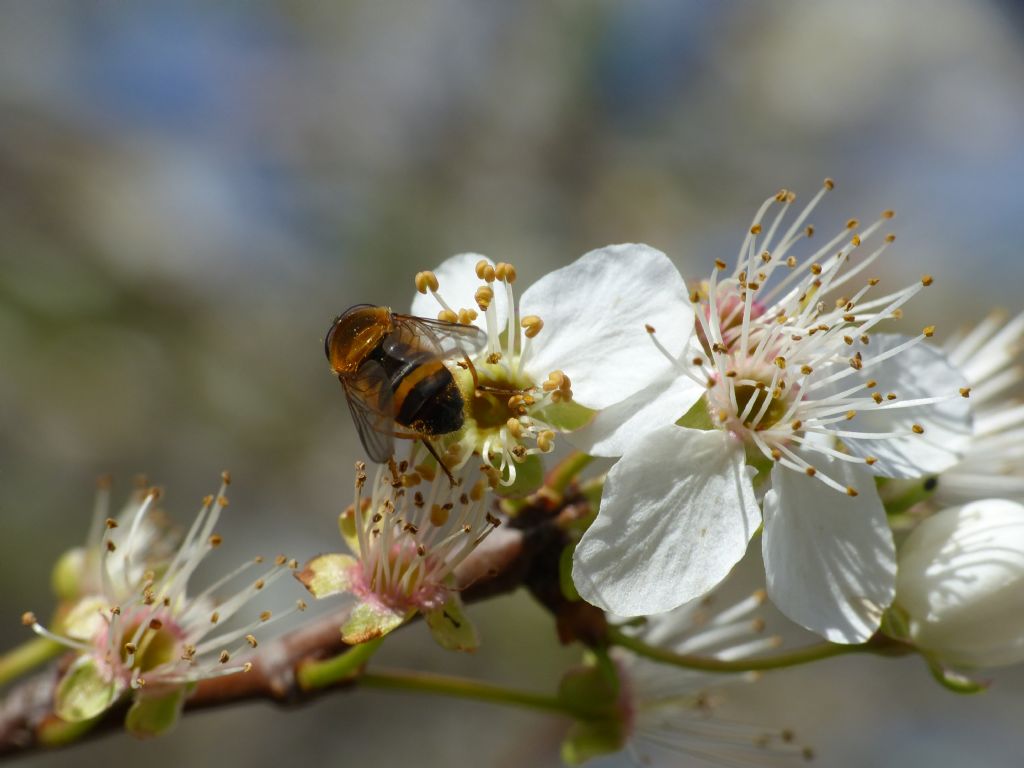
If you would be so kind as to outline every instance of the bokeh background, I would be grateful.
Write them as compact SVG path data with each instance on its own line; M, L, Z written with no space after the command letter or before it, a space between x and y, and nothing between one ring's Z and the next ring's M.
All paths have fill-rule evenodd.
M306 557L337 546L334 515L347 503L357 445L338 386L326 369L321 340L332 316L357 301L408 306L414 273L462 250L516 263L524 283L607 242L643 241L669 252L685 275L704 275L712 258L732 258L756 205L782 185L809 196L828 174L839 186L815 219L821 228L895 207L899 240L880 273L895 284L931 271L937 283L907 310L913 328L935 321L947 333L998 305L1023 309L1024 16L1015 2L685 2L674 0L544 2L441 0L409 2L85 3L5 2L0 27L0 361L0 640L5 648L25 638L17 617L27 608L46 613L50 563L85 535L95 475L111 471L125 493L140 470L164 486L171 513L185 520L225 466L236 476L219 567L262 550ZM98 764L205 765L221 753L231 764L554 765L564 724L529 713L380 693L336 696L287 715L259 705L189 719L157 746L115 737L66 753L33 757L26 765ZM728 705L745 720L791 726L815 746L822 766L1019 766L1024 747L1024 674L1007 670L984 697L958 698L937 688L919 662L846 659L767 677ZM486 644L472 659L445 655L418 626L396 636L382 655L395 663L454 671L545 690L577 652L555 648L551 621L522 594L472 608Z

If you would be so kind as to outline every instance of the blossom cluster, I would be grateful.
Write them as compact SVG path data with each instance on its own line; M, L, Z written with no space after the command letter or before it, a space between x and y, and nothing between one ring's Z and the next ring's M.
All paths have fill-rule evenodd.
M50 628L44 627L30 611L23 616L23 622L37 633L68 648L74 654L57 687L54 711L59 718L72 723L92 721L127 697L131 702L126 718L126 729L139 736L158 735L173 726L189 693L202 680L248 672L253 665L246 655L259 644L257 636L267 625L306 607L300 600L292 610L274 614L267 610L256 611L248 605L269 585L297 567L297 562L280 555L267 564L261 556L246 562L197 594L191 592L188 582L205 557L224 542L216 526L228 502L226 491L231 478L224 472L217 494L205 497L191 526L183 537L158 506L161 491L152 487L138 487L115 517L110 516L110 483L101 481L86 544L63 555L54 571L54 586L62 600ZM232 580L244 584L227 597L218 593ZM229 625L236 615L245 617L241 624Z
M757 210L734 259L712 258L706 278L686 282L669 256L644 244L615 245L595 250L517 293L517 267L467 252L417 274L409 315L360 304L358 325L339 317L326 344L369 456L386 462L356 465L352 503L337 518L347 552L318 554L302 566L281 556L235 594L217 603L214 593L262 561L249 562L197 595L185 594L192 572L221 539L214 529L226 502L227 476L182 538L158 512L156 491L140 490L115 518L107 513L109 490L102 488L87 545L61 559L54 576L61 604L50 630L26 613L25 623L75 652L59 684L55 712L66 721L89 721L130 696L129 728L143 734L165 730L199 680L250 670L243 652L257 647L255 632L272 618L267 611L220 633L214 631L271 582L290 571L315 599L342 596L347 606L338 630L348 646L378 640L420 616L443 648L471 652L482 642L463 605L462 593L481 573L474 565L505 523L524 528L523 505L544 511L561 492L544 479L554 453L607 459L584 493L578 475L570 479L584 511L554 521L561 535L562 599L591 604L612 626L562 682L558 701L576 720L563 748L569 763L624 749L645 765L664 753L717 764L774 763L811 755L788 731L751 728L711 717L711 678L655 664L702 652L712 663L756 658L779 643L753 614L769 601L784 617L836 645L890 642L923 655L939 678L953 684L965 670L1024 662L1024 407L1011 400L1024 375L1019 359L1024 320L995 314L939 347L933 325L907 332L903 307L933 284L932 275L892 288L876 275L893 243L890 209L864 224L855 218L823 238L810 219L834 185L829 179L804 207L788 189L770 196ZM710 610L715 592L758 540L765 588L725 610Z

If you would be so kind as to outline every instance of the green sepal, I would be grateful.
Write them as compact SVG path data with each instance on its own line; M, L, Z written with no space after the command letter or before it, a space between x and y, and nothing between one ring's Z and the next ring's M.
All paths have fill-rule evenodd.
M47 747L60 747L75 743L93 728L102 719L102 715L90 719L77 722L68 722L52 714L45 717L36 728L36 737L40 745Z
M361 555L354 508L350 507L339 514L338 525L340 534L352 553L357 555Z
M559 686L558 697L577 718L561 745L562 760L569 765L577 765L596 757L617 752L623 748L627 739L627 725L619 706L619 682L612 663L605 657L602 662L595 659L596 665L579 667L566 673Z
M991 681L980 681L972 679L964 674L948 668L933 658L925 657L930 671L935 680L952 692L964 695L971 695L986 692L991 685Z
M559 557L559 582L562 594L565 598L571 602L578 602L581 598L576 588L572 577L573 559L576 544L572 543L564 547Z
M595 663L577 667L566 672L559 684L558 698L578 719L592 720L619 719L618 699L620 686L613 662L603 663L594 659Z
M111 707L118 697L119 688L113 679L108 679L93 658L89 656L82 656L72 664L62 678L55 693L54 710L58 717L69 722L78 722L95 718Z
M554 403L550 403L542 408L531 411L530 415L562 432L570 432L586 426L595 416L597 412L572 400Z
M86 642L90 642L95 637L106 629L107 625L103 614L109 609L109 605L100 597L84 597L69 606L66 611L61 611L54 624L54 630L69 637Z
M353 645L367 642L384 636L398 627L413 615L416 611L401 612L390 609L382 605L360 602L354 608L341 628L342 639L346 644Z
M908 479L877 478L876 483L882 502L887 514L891 516L904 512L917 504L930 498L934 493L940 481L935 477Z
M705 397L701 396L691 407L687 413L677 420L676 425L703 431L708 431L715 428L710 415Z
M479 635L474 625L464 612L461 599L455 592L449 594L448 598L443 606L433 611L426 613L424 617L434 639L439 645L447 650L466 652L475 652L480 644Z
M180 686L168 692L158 695L139 695L130 707L125 720L126 731L139 738L152 738L167 733L178 722L188 691L186 686Z
M544 469L543 462L538 454L528 455L522 462L515 463L516 475L516 480L509 486L499 485L493 491L497 496L505 498L522 498L537 490L544 482Z
M61 600L74 600L81 596L83 575L86 565L87 556L84 548L77 547L67 551L59 557L51 572L51 586L56 596Z
M612 721L577 721L572 724L561 746L561 759L568 765L579 765L591 759L620 752L624 747L626 740L625 726L618 720Z
M351 591L354 571L358 566L358 562L353 556L342 554L327 554L316 557L307 564L302 571L296 573L296 577L306 588L309 592L319 599L328 596Z

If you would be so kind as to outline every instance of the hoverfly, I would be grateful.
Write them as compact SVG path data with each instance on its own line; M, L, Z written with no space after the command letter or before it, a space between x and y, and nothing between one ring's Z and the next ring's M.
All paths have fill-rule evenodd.
M475 326L394 313L388 307L360 304L350 308L334 320L325 338L325 354L344 389L349 407L363 446L372 462L385 463L392 457L395 437L421 440L451 480L450 474L429 440L461 429L464 419L464 399L444 361L462 356L470 367L469 357L482 349L487 342L487 334Z

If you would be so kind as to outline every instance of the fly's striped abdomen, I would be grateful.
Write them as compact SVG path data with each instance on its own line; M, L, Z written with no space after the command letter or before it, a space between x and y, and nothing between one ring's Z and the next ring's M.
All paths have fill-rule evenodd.
M463 424L463 400L452 375L442 362L431 353L403 345L393 345L386 351L381 349L378 358L389 377L392 389L396 423L428 435L439 435L457 431Z

